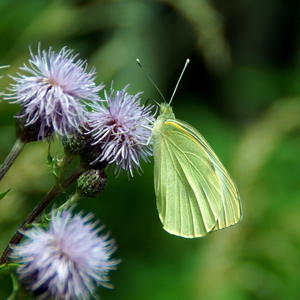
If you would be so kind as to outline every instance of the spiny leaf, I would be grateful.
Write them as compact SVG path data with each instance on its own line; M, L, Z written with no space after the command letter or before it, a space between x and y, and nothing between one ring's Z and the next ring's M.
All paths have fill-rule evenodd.
M57 159L55 157L54 158L50 152L50 147L48 150L47 160L47 164L55 178L57 179L58 177L57 170L56 172L57 164Z
M9 188L7 191L0 193L0 200L6 196L6 195L10 190Z

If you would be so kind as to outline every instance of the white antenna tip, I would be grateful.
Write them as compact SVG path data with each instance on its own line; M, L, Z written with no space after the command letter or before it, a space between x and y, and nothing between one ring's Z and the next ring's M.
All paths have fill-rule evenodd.
M172 95L169 103L170 105L172 101L176 91L178 87L179 83L180 82L184 72L186 68L190 61L191 60L187 59L184 66L180 76L178 80Z
M143 69L143 68L141 64L139 59L137 58L136 57L136 61L139 66ZM144 70L144 72L145 72L145 71Z

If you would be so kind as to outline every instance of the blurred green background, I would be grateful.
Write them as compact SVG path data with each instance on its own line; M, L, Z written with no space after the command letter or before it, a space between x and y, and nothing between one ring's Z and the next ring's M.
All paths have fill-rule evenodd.
M187 57L191 60L173 101L175 116L190 123L205 136L235 180L241 193L244 215L243 221L236 226L210 234L204 238L191 240L170 235L163 230L157 214L153 185L153 163L143 164L144 173L128 180L126 173L115 179L113 172L108 172L108 183L104 192L95 199L87 199L80 202L79 208L87 212L93 211L117 241L118 249L114 256L123 259L118 270L111 273L111 281L115 286L114 290L100 289L101 299L144 300L197 300L300 299L300 89L300 30L299 23L300 1L284 0L217 0L113 1L55 0L0 0L0 65L10 64L10 68L1 70L0 91L5 90L12 81L6 74L16 75L20 66L29 59L28 46L35 52L40 41L43 49L51 47L57 52L65 45L97 69L97 84L104 82L109 89L112 79L117 90L130 83L129 93L144 91L143 100L151 98L161 101L161 97L134 61L138 58L166 98L170 97ZM1 191L11 188L9 195L0 202L0 250L2 251L22 220L53 184L53 179L46 166L47 142L28 144L0 185ZM13 116L20 108L3 101L0 105L0 161L4 160L15 140ZM0 299L5 299L11 292L10 277L0 278ZM66 199L68 194L62 194L59 201Z

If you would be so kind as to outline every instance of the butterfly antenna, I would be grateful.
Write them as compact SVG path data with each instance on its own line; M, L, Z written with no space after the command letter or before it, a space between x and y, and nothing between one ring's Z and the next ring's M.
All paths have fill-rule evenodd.
M180 76L178 80L172 95L169 103L170 105L172 101L176 92L182 77L186 69L186 68L190 61L191 60L187 59L184 66Z
M139 59L136 59L137 62L140 67L144 72L148 78L154 86L161 96L164 101L165 103L166 101L162 93L158 87L151 78L150 76L145 70L141 64Z

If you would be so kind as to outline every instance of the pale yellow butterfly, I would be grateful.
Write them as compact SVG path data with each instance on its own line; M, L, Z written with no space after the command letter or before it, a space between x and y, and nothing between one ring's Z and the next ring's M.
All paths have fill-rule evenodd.
M240 221L242 216L240 197L235 183L210 146L201 134L189 124L176 118L170 105L184 71L190 60L187 60L169 103L164 102L160 106L160 113L154 125L151 138L153 143L154 163L154 184L159 216L165 230L172 234L188 238L202 237L210 232L234 225Z

